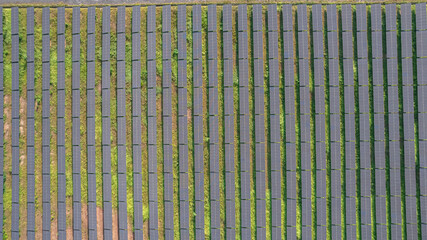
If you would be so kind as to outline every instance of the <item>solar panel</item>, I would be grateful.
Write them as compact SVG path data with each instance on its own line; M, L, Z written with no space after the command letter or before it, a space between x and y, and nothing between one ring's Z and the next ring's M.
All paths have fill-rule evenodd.
M412 29L412 17L411 8L411 4L401 4L400 6L401 18L401 28L403 31Z
M427 23L426 18L427 20L426 13L426 4L424 3L419 3L415 5L416 9L416 15L415 13L416 19L416 29L419 30L423 30L427 29Z
M238 11L237 15L238 19L238 31L247 31L247 5L245 4L240 4L242 5L238 5Z
M277 16L277 5L275 4L270 4L267 6L268 16L267 22L268 30L269 31L278 31ZM259 22L261 23L262 18Z
M307 29L307 7L305 4L301 4L297 6L297 11L298 27L298 31L306 31Z
M337 13L337 9L335 4L331 5L327 5L327 27L328 31L337 31L338 29ZM321 14L321 9L320 6L318 12L319 16ZM317 24L321 25L321 21ZM320 20L322 19L319 17L319 21ZM320 28L318 29L321 29L321 26L319 26Z

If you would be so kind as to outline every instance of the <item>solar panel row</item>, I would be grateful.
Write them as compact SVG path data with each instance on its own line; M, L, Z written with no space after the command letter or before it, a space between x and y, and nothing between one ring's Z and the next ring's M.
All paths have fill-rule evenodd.
M65 164L65 61L65 8L60 6L57 10L57 160L58 168L57 172L58 178L57 188L58 186L57 205L58 220L57 218L58 239L66 239L66 196L65 191L66 187Z
M265 239L266 223L265 213L266 209L265 204L265 160L265 131L264 100L264 73L263 69L264 61L263 57L262 20L262 5L254 5L252 14L254 43L253 41L254 55L254 81L254 91L255 95L254 97L255 105L254 103L255 119L255 162L256 172L255 176L256 180L256 211L257 239ZM272 8L276 5L268 5L268 18L270 22L274 13ZM276 19L277 17L277 9L276 11ZM270 28L269 29L274 30L274 28ZM275 46L268 46L272 48Z
M141 139L141 84L140 77L141 71L140 67L141 65L140 61L141 57L140 47L141 43L140 30L141 14L139 5L132 8L132 30L131 28L132 36L132 154L133 164L132 162L133 170L133 193L134 217L133 221L134 233L135 238L143 238L143 227L142 204L142 175L141 171L142 167L141 152L142 154ZM150 15L152 6L147 8L147 31L151 26ZM147 66L147 72L151 71ZM150 224L151 228L154 224ZM149 73L148 76L152 76Z
M162 43L163 53L162 57L163 61L162 92L163 102L163 109L162 113L163 119L163 144L164 176L164 195L165 217L165 239L170 239L174 236L173 219L173 175L172 170L173 170L172 147L172 130L170 126L172 122L171 95L171 36L170 32L171 28L171 9L170 5L162 6Z
M373 77L373 87L374 95L373 93L374 113L374 144L375 152L374 150L375 166L375 194L376 220L377 236L384 236L384 230L383 226L386 222L385 213L387 212L386 205L386 195L385 191L386 189L385 180L386 182L385 173L385 154L384 115L383 66L383 55L382 32L382 20L381 5L376 4L372 6L371 11L372 27L371 25L372 42L373 50L372 55L374 59L372 61Z
M19 52L19 11L17 7L13 7L11 11L11 27L12 49L12 63L11 61L12 69L12 137L11 141L12 151L12 210L11 233L11 237L15 239L19 239L19 170L20 172L19 165L19 107L19 58L18 60Z
M314 75L315 107L316 145L315 143L316 151L316 194L317 230L318 237L323 237L325 233L327 221L326 208L327 210L326 201L326 151L325 120L325 92L324 79L325 75L324 70L324 47L322 17L322 9L321 5L313 5L312 10L313 38L314 66ZM330 18L329 7L328 9L327 22L329 28L330 22Z
M116 26L117 40L117 87L116 85L117 98L117 151L118 196L118 221L119 239L128 239L127 227L127 190L126 175L127 171L126 166L126 119L125 117L126 113L125 100L126 96L125 87L125 36L125 7L122 6L117 8L117 22Z
M286 190L287 196L286 203L287 215L286 213L287 233L287 238L296 238L296 160L295 126L295 97L294 60L293 24L292 5L283 5L282 8L283 49L284 59L284 72L285 122L286 161L286 173L285 178L287 185Z
M81 238L81 192L80 153L80 82L80 7L73 7L72 26L72 32L73 36L72 45L72 116L72 142L73 146L72 149L73 167L72 165L73 173L73 238Z
M406 204L406 226L407 236L415 238L418 234L416 226L417 222L416 217L416 196L415 162L415 133L413 129L414 121L414 92L413 79L412 48L412 21L411 4L401 4L401 48L402 52L401 56L402 66L402 83L403 111L404 155L405 196Z
M158 223L158 218L157 177L157 135L156 131L157 127L156 98L156 37L155 31L156 27L156 10L155 6L149 6L147 9L147 80L147 106L148 140L148 161L149 167L148 172L149 176L148 183L149 193L149 203L150 219L152 219L153 224L149 224L149 234L151 238L158 239ZM135 11L134 15L140 15L140 7L135 7L133 11ZM140 17L135 16L135 19L139 19Z
M110 7L103 7L102 12L102 55L101 59L102 67L102 87L101 91L102 99L102 158L103 162L102 164L103 172L102 170L103 184L103 207L104 211L103 218L103 229L105 239L112 239L112 227L111 188L111 142L110 138L111 134L110 129L111 122L110 115L110 47Z
M277 239L281 237L281 188L281 163L280 158L281 154L279 145L281 141L280 136L280 121L278 121L280 114L279 75L278 50L278 27L277 4L270 4L268 7L268 18L267 22L268 26L268 51L269 73L269 105L270 109L269 113L270 131L270 151L271 157L270 161L271 163L270 167L271 179L271 213L272 223L271 230L272 238ZM258 165L263 165L264 160L260 160ZM262 100L264 100L264 91L262 91ZM265 170L264 165L262 170ZM266 134L263 131L262 134ZM265 214L263 211L263 217Z
M236 233L235 226L236 228L235 217L236 212L235 207L235 164L234 153L235 155L234 146L234 104L233 81L233 59L232 36L233 25L232 18L232 6L228 4L223 6L222 23L224 62L224 80L223 84L224 98L224 145L225 167L225 203L226 207L225 218L226 231L225 233L227 238L234 238Z
M42 234L44 238L50 238L50 224L51 220L50 205L50 8L46 7L42 9L42 44L43 48L42 53L42 124L42 178L43 189L42 194L43 215L42 220L43 224L42 229Z
M179 204L180 212L180 237L184 239L189 239L189 212L188 181L188 140L187 117L187 63L186 59L187 51L186 42L187 44L186 27L186 6L181 4L178 8L177 20L178 42L178 117L178 127L179 161L179 192L180 206Z
M367 85L368 83L367 54L367 48L364 49L364 46L367 46L367 36L366 32L367 28L366 17L366 5L359 5L356 7L357 37L357 54L358 72L359 94L359 113L360 147L360 177L361 175L360 183L361 193L360 191L361 221L361 237L371 237L371 202L370 194L371 176L370 162L369 125L369 90Z
M35 111L34 96L34 8L32 7L27 8L27 81L27 152L27 239L35 239L35 179L34 175L35 165L35 146L34 148L35 140L34 115ZM3 116L1 116L1 128L2 126L1 134L3 139ZM3 60L1 60L0 66L3 70ZM1 90L1 99L3 99L3 87ZM0 154L2 158L2 162L1 166L3 166L3 154ZM1 112L3 112L3 100L2 101ZM4 36L1 31L0 33L0 38ZM1 198L1 204L3 204L3 198ZM0 149L3 151L3 144ZM3 79L2 80L1 86L3 86ZM3 177L3 171L0 176ZM1 74L0 79L4 76ZM3 43L1 40L1 46ZM0 15L2 15L1 10Z
M386 6L386 37L387 55L387 76L389 113L388 115L389 119L389 145L391 149L390 156L390 182L391 186L390 194L393 196L390 198L391 210L391 219L392 229L391 234L392 238L401 238L402 234L401 230L393 229L397 227L392 225L400 225L401 221L400 210L397 214L397 209L401 209L401 202L400 171L400 164L396 164L401 161L399 151L395 152L400 144L399 129L399 119L398 115L399 110L395 108L398 106L399 98L397 83L397 50L396 10L396 6L394 4L390 4Z
M301 151L301 170L300 174L301 188L301 200L302 208L301 217L302 231L301 236L304 238L311 238L312 229L311 228L311 207L311 174L310 131L310 108L309 79L309 69L310 71L308 60L308 36L307 5L298 5L297 9L298 31L298 68L300 87L299 86L300 104L300 113L299 118L301 133L301 143L300 147Z
M249 167L250 163L249 140L249 122L248 107L247 105L249 101L248 90L248 46L247 5L243 4L238 6L238 10L237 14L238 20L238 51L239 87L239 112L240 124L239 128L240 142L240 163L241 193L241 201L240 205L241 209L241 235L243 239L251 239L251 225L250 218L251 214L250 199L250 188Z
M426 78L423 73L425 66L425 60L419 57L425 56L426 48L423 43L427 41L427 37L426 34L423 34L427 28L426 5L425 3L416 4L416 32L417 66L417 71L418 93L419 93L418 100L418 121L421 123L427 121L427 115L420 112L424 112L424 101L425 97L424 90L427 83ZM424 179L427 175L427 171L424 169L427 165L427 158L423 156L419 159L420 169L420 179ZM426 131L425 127L421 126L419 128L419 133L418 137L420 146L426 146ZM425 192L426 186L421 180L419 187L420 187L420 194L419 201L423 203L427 201L426 190ZM424 234L426 233L427 219L423 218L421 220L421 233ZM421 211L426 211L427 207L425 204L421 204Z

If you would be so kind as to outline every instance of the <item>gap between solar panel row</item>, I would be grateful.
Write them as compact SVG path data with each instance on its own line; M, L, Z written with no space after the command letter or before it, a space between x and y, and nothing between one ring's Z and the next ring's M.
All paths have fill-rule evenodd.
M296 135L295 126L296 116L295 93L295 72L294 63L295 59L294 54L294 32L293 30L294 24L292 12L292 5L283 5L282 10L283 37L284 75L285 120L285 138L286 148L285 152L286 164L286 173L284 181L286 182L286 228L286 237L289 239L296 239L296 232L297 221L296 217L297 213L297 175L296 168L297 164L296 153Z
M35 86L34 73L34 8L27 8L27 63L27 121L27 160L27 239L35 239L35 170L34 172L35 166L35 121L34 117L35 109L35 105L34 103L35 99L34 86Z
M354 71L353 36L352 5L343 5L341 11L341 30L343 67L344 99L345 147L345 168L345 206L345 217L346 229L345 234L348 239L355 239L357 235L357 229L356 192L356 153L355 110L355 100Z
M3 84L4 86L3 75L4 69L3 46L3 41L0 41L0 112L4 112L4 89ZM0 114L0 179L3 179L4 175L4 169L3 171L4 161L4 119L3 114ZM4 209L3 195L4 187L4 182L0 180L0 219L3 219L4 215L3 211ZM3 9L4 8L0 7L0 39L3 39ZM3 229L3 221L0 221L0 229ZM3 238L3 231L0 231L0 238Z
M19 174L19 134L19 123L20 119L19 114L20 105L19 98L20 100L19 91L19 9L15 6L11 11L11 35L12 49L11 53L12 77L12 86L11 90L12 100L12 118L11 122L12 128L11 147L12 151L12 160L11 158L12 166L12 191L11 232L11 239L19 239L19 188L20 183Z
M208 93L209 135L209 167L210 189L210 227L211 229L210 234L213 239L220 239L220 202L219 179L219 144L218 121L218 54L217 31L217 5L208 5L208 27L207 31L208 39L208 86Z
M125 6L117 7L117 23L116 27L117 37L117 83L116 87L117 97L117 158L118 196L118 223L119 239L127 239L128 235L127 231L128 227L127 222L127 186L126 177L127 173L126 158L126 96L125 54L125 43L126 39L125 32L126 28L125 21Z
M58 235L58 239L66 239L66 177L65 173L66 171L65 148L65 7L60 7L57 11L57 169L57 214L58 218L57 223ZM28 58L28 51L27 56Z
M425 180L427 177L427 128L425 124L427 123L427 106L425 102L427 98L427 76L425 72L427 68L427 48L424 43L427 42L427 24L426 3L420 3L416 5L416 46L417 68L418 114L418 128L419 170L419 192L420 196L419 199L420 211L421 213L427 211L427 183ZM427 235L427 219L425 216L421 216L421 231L422 235Z
M258 4L253 6L252 15L253 59L253 85L254 99L255 129L255 177L256 209L256 239L266 239L266 195L265 193L266 187L265 178L266 180L265 161L266 161L265 154L265 135L264 96L264 60L263 51L264 47L263 42L263 24L262 5Z
M194 165L194 188L195 198L194 196L195 204L195 238L198 239L205 237L204 228L205 223L204 218L204 197L205 199L204 190L204 156L203 151L204 147L203 144L204 140L203 133L203 81L202 49L202 26L201 5L195 5L192 10L193 40L193 111L192 115L193 119Z
M402 234L401 195L401 171L400 166L401 161L400 148L401 144L400 139L399 98L397 50L397 29L396 4L388 4L386 7L386 39L387 61L387 86L388 106L388 134L389 138L388 144L389 154L389 169L390 191L390 204L389 202L391 219L391 237L397 239L402 238Z
M87 71L86 93L87 101L86 113L87 135L87 160L88 202L88 239L97 239L97 217L96 210L97 212L96 199L96 155L95 132L95 19L96 15L95 11L95 7L89 7L87 14L87 55L86 59Z
M81 160L80 156L81 152L80 143L80 7L73 7L72 20L72 138L73 180L73 237L78 239L82 237L81 228Z
M414 239L418 237L417 228L416 183L415 160L415 134L414 127L415 123L414 114L415 113L414 106L413 64L412 41L412 19L411 4L402 4L400 11L400 21L401 31L400 30L401 57L400 61L402 72L401 78L402 76L403 118L403 132L404 172L405 200L406 236L409 239Z
M180 221L180 237L183 239L189 239L189 217L190 219L189 210L189 197L188 192L189 188L188 181L188 130L187 107L187 50L186 43L187 45L186 24L186 6L181 4L178 8L177 18L178 64L178 136L179 168L179 195Z
M300 178L301 218L301 222L300 226L301 230L301 237L305 239L311 238L312 232L311 183L311 137L310 114L311 110L309 86L310 79L309 74L310 69L309 64L308 28L307 13L307 5L298 5L297 9L298 29L298 60L299 94L299 106L300 144Z
M340 121L340 97L339 74L339 63L338 40L338 22L336 5L328 5L327 10L327 20L328 56L329 100L329 129L330 133L329 140L330 172L330 179L331 185L330 187L331 201L330 205L331 207L330 214L331 212L330 223L332 226L331 234L333 239L340 239L342 230L341 227L341 164L341 144Z
M233 77L233 38L232 5L223 5L223 23L222 27L223 45L223 69L224 79L223 83L224 109L224 138L225 184L225 207L226 211L225 216L226 238L233 238L236 233L235 229L236 227L235 218L236 214L235 203L235 169L234 130L235 129L234 122L234 100Z
M134 211L133 213L134 217L133 221L134 233L134 239L143 239L143 218L142 214L143 210L142 203L142 160L141 153L142 155L141 136L141 83L140 79L141 69L141 43L140 28L141 22L140 9L138 6L134 6L132 10L132 64L132 154L133 164L132 162L133 170L133 205Z
M240 195L241 201L240 208L241 206L241 239L251 239L251 221L250 182L250 149L249 114L249 101L248 78L248 37L247 14L247 5L243 4L238 6L238 65L239 87L239 135L240 167L240 177L241 191Z
M148 143L148 159L149 167L148 165L149 183L148 187L149 189L149 202L150 222L155 224L149 224L149 234L151 238L158 239L158 217L157 176L157 131L156 94L156 11L155 6L149 6L147 10L147 65L147 119L148 127L147 125ZM134 7L132 12L140 12L140 7ZM139 22L134 23L139 25Z
M316 234L317 238L324 239L326 238L327 226L327 190L326 181L327 177L326 162L326 125L325 102L325 74L324 65L325 61L324 50L324 37L322 9L321 5L314 5L312 8L312 35L313 57L314 85L315 107L315 129L316 171L316 180L315 184L316 194ZM331 24L333 27L333 20L336 24L336 15L331 17L329 12L335 8L328 6L327 22L329 29ZM328 31L328 40L331 41L329 35L331 35ZM332 32L333 35L336 31ZM336 45L332 45L334 48Z
M42 194L43 216L42 224L43 238L48 239L50 238L51 215L50 192L50 8L46 7L42 9L42 70L42 138L42 188L43 186Z
M271 235L273 239L277 239L281 237L281 217L282 213L281 208L281 199L282 195L281 186L281 156L280 145L281 141L280 120L280 86L279 69L278 34L279 27L278 26L277 5L273 4L269 5L268 4L267 15L268 62L269 70L269 103L270 145L270 158L271 204ZM265 199L265 184L263 180L260 187L257 184L257 192L262 192ZM262 215L263 221L265 218L265 202L261 202ZM258 164L262 164L260 171L265 171L265 161L263 158ZM265 174L256 173L262 176L257 175L257 179L260 178L265 179ZM255 86L263 87L263 82L261 81ZM264 127L256 130L259 131L263 131ZM264 95L262 94L259 98L263 99ZM262 47L259 55L262 56ZM258 29L262 31L262 26ZM265 121L263 117L261 121ZM262 40L262 33L260 33L261 37ZM259 133L264 135L264 132ZM264 231L262 234L265 235Z
M359 155L360 159L359 164L359 190L360 197L359 204L360 211L361 237L363 238L367 238L371 237L371 166L371 157L370 138L369 107L370 103L369 94L368 59L367 28L367 13L365 4L356 5L357 47L358 90L359 96L358 102L359 110Z
M171 100L172 96L171 81L171 6L167 5L162 7L162 53L163 51L162 58L163 69L162 80L162 90L163 104L162 108L163 140L164 182L164 208L165 224L164 222L165 239L172 239L174 235L174 228L173 183L173 164L172 129L172 111Z

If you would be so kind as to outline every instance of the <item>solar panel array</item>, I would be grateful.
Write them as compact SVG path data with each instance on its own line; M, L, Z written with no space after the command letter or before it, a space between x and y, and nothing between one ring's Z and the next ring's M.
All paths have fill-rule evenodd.
M420 239L427 235L427 181L427 85L426 68L427 14L425 2L416 4L300 5L217 5L125 7L94 7L53 8L45 7L11 8L9 12L0 9L0 56L0 113L0 165L0 194L0 237L16 239L23 237L34 239L39 234L44 238L65 239L72 229L73 238L138 239L178 238L187 239L221 238L262 239L363 238ZM20 173L21 166L26 168L26 173Z
M126 28L125 7L117 7L117 26L116 30L117 42L117 84L116 88L117 96L117 140L117 166L118 188L118 223L119 239L128 239L127 208L127 187L126 176L127 172L126 159L126 94L125 55Z
M103 233L105 239L111 239L112 235L112 210L111 187L111 134L110 103L110 7L103 7L102 12L102 54L101 58L102 70L102 81L101 85L102 105L102 161L103 197L102 201L103 205Z
M248 61L248 40L247 5L239 5L237 15L238 54L238 67L239 111L238 115L239 117L239 128L238 126L239 138L240 164L240 180L241 190L240 188L241 236L244 239L251 239L251 226L250 177L250 141L249 118L249 91L248 87L249 83L248 74L249 76Z
M163 68L162 79L162 114L163 136L163 157L164 167L163 171L164 177L164 207L165 221L164 223L165 239L172 239L174 235L174 229L173 224L174 220L173 191L173 163L172 128L172 107L171 70L171 5L162 6L162 64Z
M331 219L332 229L331 234L333 239L340 239L342 230L341 227L341 184L333 184L342 182L341 173L341 152L340 119L340 100L339 71L338 30L337 10L335 5L329 5L327 9L328 53L329 90L329 109L330 141L329 145L330 165L331 197Z
M402 53L401 51L402 80L403 125L403 140L404 147L403 151L404 155L404 183L406 220L407 238L417 238L417 218L416 177L415 162L412 160L415 159L415 138L414 123L415 119L414 98L414 83L412 43L412 37L413 35L411 4L401 4L401 28L400 37Z
M345 225L346 234L349 239L354 239L357 235L357 223L356 202L357 198L356 193L356 147L355 114L355 100L354 63L355 65L353 50L353 21L352 16L353 14L351 5L343 5L341 12L341 25L342 51L343 66L344 104L344 130L345 139L344 143L345 153L344 170L345 178Z
M27 239L35 239L35 145L35 121L34 117L35 107L34 87L35 83L34 74L34 25L34 8L27 8L27 72L27 146L27 219Z
M281 141L280 126L280 98L279 69L278 34L279 27L278 24L277 5L273 4L268 6L267 24L268 52L269 80L268 84L269 88L269 113L270 135L270 167L271 189L271 219L272 224L271 229L271 236L275 239L279 239L281 235L281 198L282 194L281 187L281 157L280 145ZM261 171L265 171L265 159L257 162ZM265 207L264 204L261 208L263 218L265 218ZM261 179L261 186L258 190L258 193L265 184ZM259 87L263 86L263 82L259 82ZM262 128L256 130L260 131L264 130L263 125ZM262 238L265 238L263 231L262 233ZM259 175L265 178L260 172ZM264 134L262 131L260 135Z
M57 196L57 212L58 216L57 221L58 239L66 239L66 157L65 150L66 152L65 141L65 100L66 96L65 89L65 7L60 7L57 11L57 187L58 191ZM88 154L90 149L89 140L88 142ZM88 183L88 188L94 185L89 183ZM91 129L87 128L88 134ZM91 220L87 223L93 223ZM90 95L88 95L88 99L90 99ZM93 18L94 16L94 9L93 11ZM93 151L94 153L94 147L92 147ZM87 197L91 196L89 193ZM97 193L95 191L91 193ZM95 208L96 210L96 203Z
M49 239L51 234L50 231L51 211L50 196L50 127L50 7L45 7L42 11L42 48L43 46L42 55L42 178L43 192L42 190L43 218L42 235L44 239Z
M309 51L308 46L309 42L308 37L308 26L307 5L298 5L297 10L297 39L298 73L299 86L298 93L300 100L298 122L300 129L299 138L301 143L300 146L300 183L301 212L301 237L305 239L311 239L312 230L311 187L311 138L310 113L311 112L309 86L310 79L309 74L310 70L309 63Z
M385 152L385 119L384 96L384 90L383 47L382 24L381 5L377 4L371 7L371 17L373 24L371 28L372 43L374 51L372 53L372 69L373 73L372 78L373 85L374 119L374 138L375 180L375 188L376 226L377 236L381 238L387 237L386 218L386 181Z
M386 7L385 17L386 21L386 32L387 66L387 85L388 107L388 122L389 126L388 130L389 140L389 165L390 187L391 229L391 237L394 239L402 238L401 205L401 184L400 167L401 163L400 148L400 121L399 117L400 113L399 108L399 102L400 102L398 90L398 56L397 51L397 10L395 4L388 4Z
M283 62L284 74L284 94L285 104L284 108L285 120L285 143L286 173L285 177L286 187L286 227L287 225L286 236L289 239L295 239L297 236L297 188L297 176L296 135L295 127L296 121L296 114L295 93L296 89L295 80L295 70L294 63L295 59L294 36L294 25L292 9L292 5L282 5L282 12L283 46L283 54L284 58Z
M82 237L81 228L81 162L80 131L80 59L80 7L73 7L72 16L72 152L73 194L73 237L78 239Z
M149 203L150 221L149 228L150 238L158 239L158 205L157 188L158 184L157 179L158 178L157 171L157 132L156 134L157 124L156 99L156 50L156 12L154 6L149 6L147 13L147 74L147 113L148 155L149 187ZM134 7L133 10L134 14L140 14L140 7ZM140 22L135 22L136 24Z
M369 111L369 106L371 102L369 98L368 58L367 39L367 13L366 4L356 5L356 30L357 40L355 46L357 49L357 71L358 93L359 97L358 101L359 115L359 167L358 174L360 177L360 182L359 189L360 199L359 204L360 212L361 234L362 238L367 238L372 235L371 218L371 155L370 134Z
M426 179L427 175L427 157L425 153L425 147L427 144L427 129L425 124L427 121L427 106L425 103L425 99L427 99L427 93L425 92L427 83L427 76L423 73L427 66L427 60L423 57L427 57L427 50L424 43L427 41L427 22L426 3L420 3L416 5L415 33L416 35L416 52L417 70L416 68L417 78L418 106L418 119L419 125L418 131L419 150L420 148L419 157L419 173L420 183L418 191L420 196L418 200L421 212L427 211L427 186L426 181L422 181L422 179ZM423 236L427 236L427 217L421 217L421 233Z
M314 183L316 187L316 209L317 213L316 217L317 221L317 234L318 238L326 238L327 222L327 216L326 212L327 198L326 175L327 177L326 162L326 135L325 131L326 127L325 100L325 74L324 65L325 61L324 50L324 31L322 23L323 21L322 10L321 5L314 5L312 9L313 38L314 76L315 117L315 131L316 167L316 182ZM333 41L330 36L337 32L330 28L336 25L336 15L332 15L331 11L336 11L335 5L329 5L327 11L328 39L329 43ZM336 47L333 45L328 45L330 47L328 56L333 59L332 50ZM335 118L331 118L331 126L334 119ZM337 88L331 85L330 88ZM332 70L328 72L332 75ZM331 105L334 101L330 101Z
M86 62L87 72L86 89L87 101L86 114L87 144L87 158L88 204L88 239L97 239L97 208L96 203L97 199L96 188L96 149L95 136L96 132L95 125L95 97L96 93L95 86L95 7L88 8L87 23L87 55Z
M265 183L266 175L266 169L265 165L266 161L265 150L265 123L264 108L265 102L264 97L265 93L264 86L264 71L263 36L262 5L258 4L253 6L252 18L253 26L252 30L253 42L253 55L254 95L255 130L255 181L256 189L255 187L256 195L256 239L266 239L266 196L265 192L266 182Z
M186 8L185 4L178 7L177 20L177 28L178 62L178 135L179 168L179 195L180 203L179 201L180 213L180 237L183 239L189 239L189 220L190 216L189 216L188 173L189 169L188 164L188 139L187 96L188 93L187 88L187 50L186 43L187 45Z

